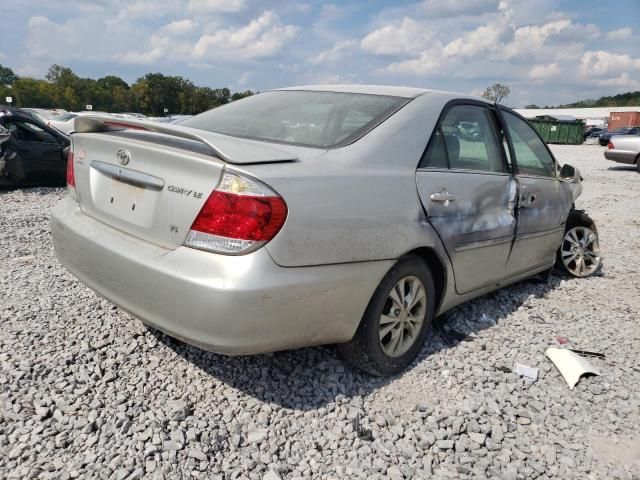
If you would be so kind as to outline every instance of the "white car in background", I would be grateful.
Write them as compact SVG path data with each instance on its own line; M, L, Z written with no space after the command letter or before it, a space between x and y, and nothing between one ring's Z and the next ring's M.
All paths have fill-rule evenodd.
M50 120L59 116L62 114L67 112L60 109L53 109L31 108L23 108L23 110L29 113L37 119L44 123L46 123Z
M81 112L70 112L54 117L46 122L50 126L68 135L74 132L74 122L76 117L81 116L96 114L103 115L110 115L104 112L86 111Z

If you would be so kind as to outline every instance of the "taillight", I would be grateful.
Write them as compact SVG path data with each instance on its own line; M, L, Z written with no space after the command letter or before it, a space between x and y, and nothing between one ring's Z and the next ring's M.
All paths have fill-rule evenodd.
M609 143L608 141L607 148L609 149L613 149L615 148L613 143L610 141Z
M276 193L263 183L236 173L225 171L218 185L208 198L193 223L185 242L186 246L219 253L235 255L248 253L261 247L273 238L281 230L287 215L287 207L285 201Z
M76 199L75 177L74 166L74 155L73 151L70 146L67 158L66 179L67 186L69 194L72 198Z

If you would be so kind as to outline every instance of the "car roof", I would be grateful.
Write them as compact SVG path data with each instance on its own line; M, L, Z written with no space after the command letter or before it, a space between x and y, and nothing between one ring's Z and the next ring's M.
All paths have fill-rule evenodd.
M432 92L437 92L437 90L432 90L413 87L399 86L371 85L362 85L354 84L336 85L332 84L328 85L321 85L309 85L297 86L275 89L277 91L319 91L345 93L353 93L383 95L395 96L409 98L414 98Z

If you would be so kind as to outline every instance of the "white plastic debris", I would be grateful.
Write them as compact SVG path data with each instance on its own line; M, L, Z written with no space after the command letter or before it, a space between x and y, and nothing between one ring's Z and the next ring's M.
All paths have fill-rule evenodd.
M540 369L521 364L517 363L515 365L515 373L520 376L524 377L528 383L532 383L536 381L538 377L539 370Z
M601 374L596 368L592 366L590 362L583 357L567 349L553 348L548 348L545 355L551 360L558 369L572 391L582 375L589 373L599 375Z

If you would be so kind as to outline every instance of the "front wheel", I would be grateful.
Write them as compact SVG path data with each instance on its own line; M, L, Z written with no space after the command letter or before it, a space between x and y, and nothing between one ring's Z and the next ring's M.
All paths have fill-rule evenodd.
M575 277L586 277L591 275L597 271L601 264L602 260L600 254L598 236L593 224L586 225L584 221L583 224L573 225L569 225L558 253L558 263L562 270Z
M409 365L417 355L423 343L429 326L433 319L435 308L435 289L430 271L419 257L411 255L400 260L386 275L374 293L352 340L337 347L345 360L357 367L375 376L387 376L399 373Z

